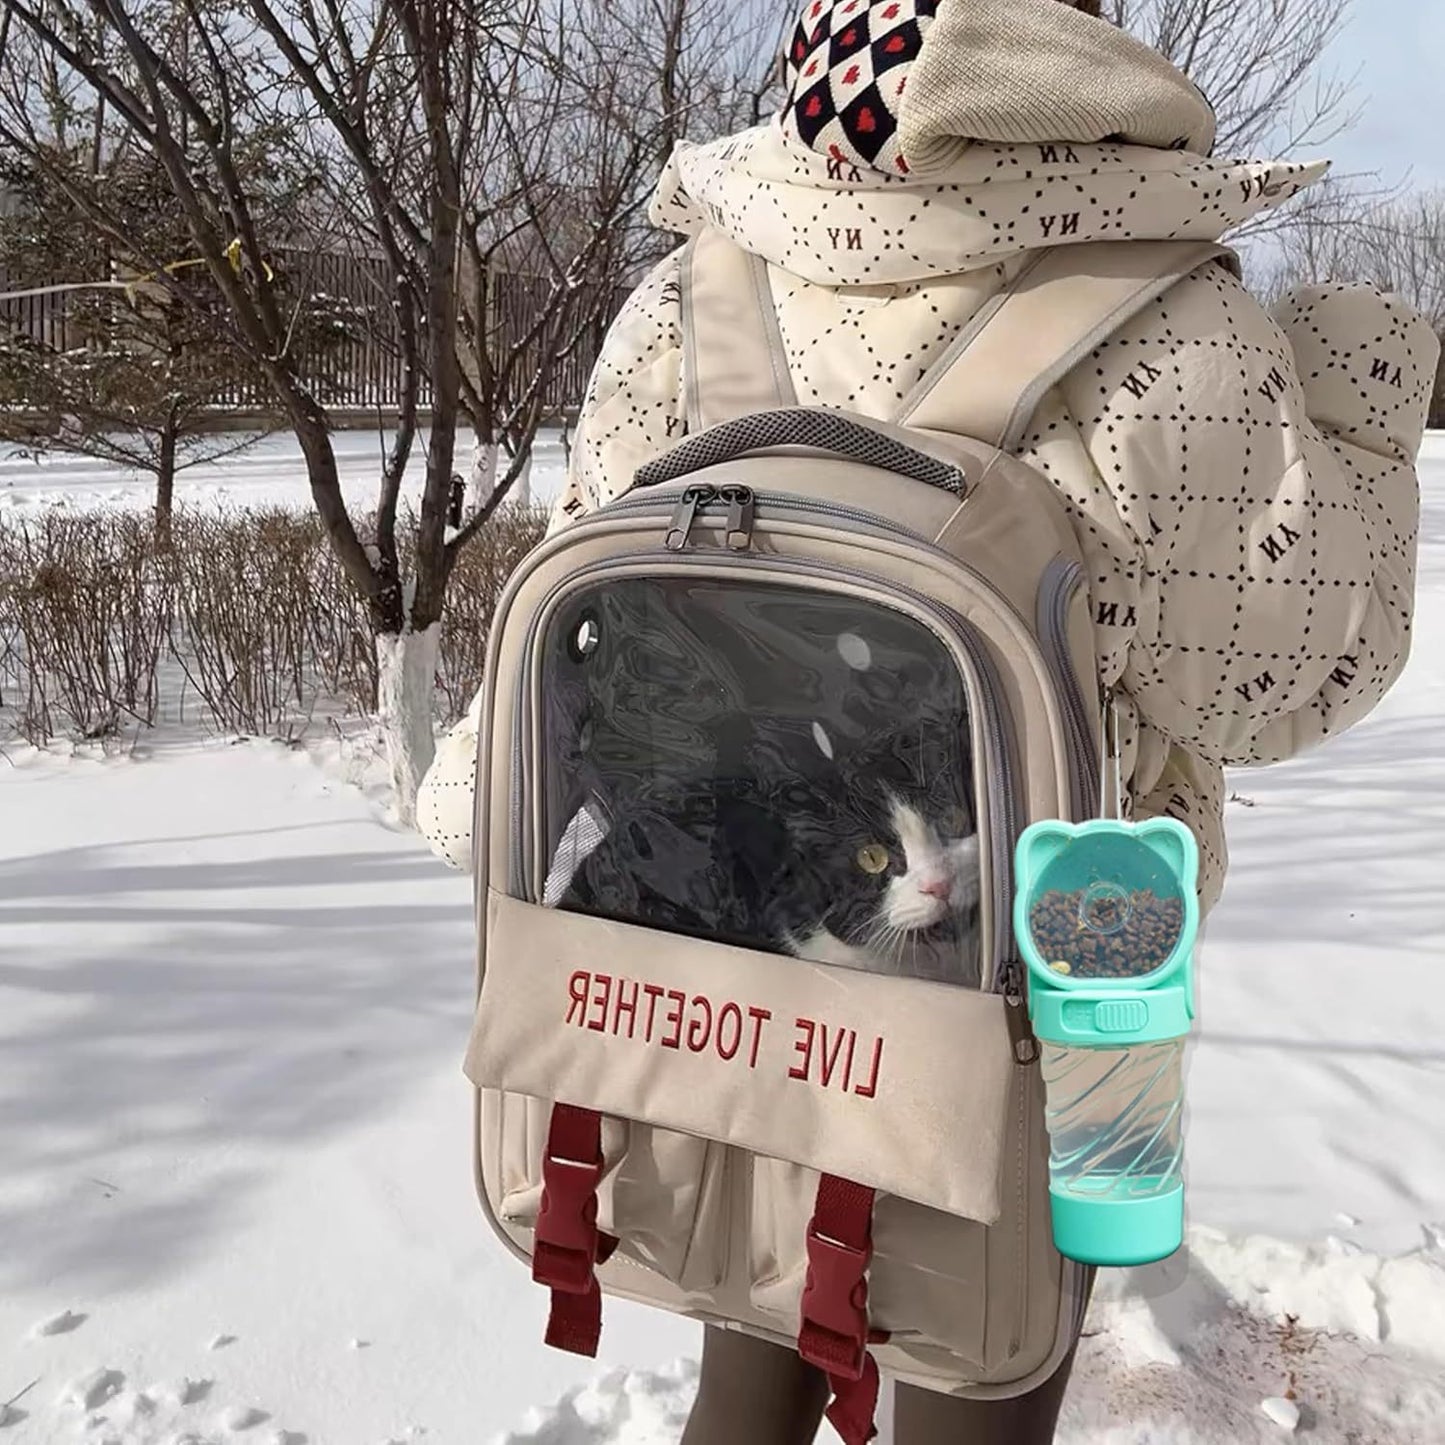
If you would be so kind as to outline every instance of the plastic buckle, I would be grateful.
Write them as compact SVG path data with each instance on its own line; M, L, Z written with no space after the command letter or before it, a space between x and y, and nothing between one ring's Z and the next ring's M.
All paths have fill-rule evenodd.
M866 1272L871 1259L871 1248L855 1249L819 1233L815 1224L810 1224L806 1241L808 1267L801 1305L802 1326L798 1346L800 1357L831 1375L854 1381L863 1377L870 1335L867 1310L868 1292Z
M597 1224L598 1204L596 1191L603 1174L602 1163L572 1160L549 1155L543 1161L543 1188L535 1229L533 1257L533 1279L563 1293L585 1294L594 1287L594 1268L598 1261L600 1236Z

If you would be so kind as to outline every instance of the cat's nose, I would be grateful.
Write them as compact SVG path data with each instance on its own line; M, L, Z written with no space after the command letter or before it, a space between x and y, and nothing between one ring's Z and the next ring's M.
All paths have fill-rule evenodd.
M926 896L947 902L951 896L952 890L952 883L948 877L940 875L936 877L926 879L920 882L919 891Z

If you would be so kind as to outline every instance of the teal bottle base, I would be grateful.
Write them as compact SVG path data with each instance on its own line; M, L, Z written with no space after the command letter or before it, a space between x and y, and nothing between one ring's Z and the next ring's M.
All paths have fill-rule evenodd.
M1095 1198L1050 1189L1054 1244L1061 1254L1080 1263L1104 1267L1124 1267L1153 1263L1171 1256L1182 1246L1184 1222L1184 1188L1182 1182L1167 1193L1133 1199Z

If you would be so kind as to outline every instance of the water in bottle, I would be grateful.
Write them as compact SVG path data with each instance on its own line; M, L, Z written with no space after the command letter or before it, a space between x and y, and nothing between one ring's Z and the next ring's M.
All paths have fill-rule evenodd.
M1050 1150L1050 1187L1055 1242L1061 1253L1086 1263L1111 1266L1141 1264L1169 1256L1182 1244L1184 1215L1183 1142L1183 1061L1193 1014L1192 955L1197 926L1197 848L1188 829L1167 817L1137 825L1102 819L1079 825L1045 822L1026 830L1017 851L1016 935L1030 973L1030 1013L1041 1044Z

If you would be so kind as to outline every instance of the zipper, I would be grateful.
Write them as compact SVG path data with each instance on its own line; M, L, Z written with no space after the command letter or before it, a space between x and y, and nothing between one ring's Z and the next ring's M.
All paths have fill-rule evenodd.
M1021 960L1012 956L1005 961L1003 972L1003 995L1009 1034L1015 1061L1022 1066L1031 1066L1041 1057L1041 1046L1032 1028L1027 1007L1026 984Z
M1038 633L1056 681L1065 716L1070 756L1070 783L1075 821L1083 821L1094 813L1093 802L1097 794L1100 763L1084 693L1070 657L1067 633L1068 611L1085 577L1079 564L1060 555L1049 564L1041 581L1038 611Z
M691 484L684 489L672 515L669 527L665 537L665 546L670 551L680 551L686 547L699 509L707 506L717 495L716 488L702 484Z
M1015 1231L1015 1262L1014 1275L1016 1283L1011 1341L1010 1358L1016 1358L1021 1348L1028 1308L1029 1210L1028 1188L1030 1173L1028 1153L1021 1151L1017 1166L1017 1225ZM1026 1151L1030 1136L1030 1120L1031 1106L1034 1102L1034 1074L1025 1071L1018 1079L1019 1100L1016 1136ZM1036 1038L1033 1042L1035 1058L1039 1052Z
M730 484L717 488L704 484L692 484L684 489L673 511L665 539L666 549L676 552L684 550L689 542L698 513L718 501L727 503L728 510L725 526L725 544L731 551L746 551L751 545L756 506L756 495L751 488L738 484Z
M878 514L867 510L792 493L763 491L736 484L715 488L707 484L695 483L687 486L677 501L670 504L666 497L626 494L593 513L593 520L604 521L637 513L666 513L671 509L674 520L681 515L684 501L691 492L710 494L700 500L696 510L704 510L709 502L729 499L729 494L742 493L754 503L764 504L769 510L808 511L836 520L861 524L922 544L943 555L953 557L922 534Z
M727 547L734 552L746 551L750 547L755 517L755 495L751 488L740 485L729 485L719 489L719 498L730 504L725 527L725 539Z
M684 550L688 544L698 514L717 500L728 504L724 541L731 551L744 551L750 548L755 517L756 499L752 488L732 483L717 489L705 484L693 484L685 488L672 514L665 540L666 549L676 552Z

